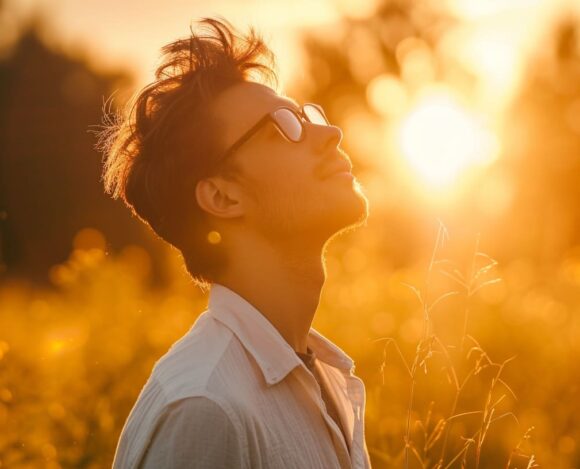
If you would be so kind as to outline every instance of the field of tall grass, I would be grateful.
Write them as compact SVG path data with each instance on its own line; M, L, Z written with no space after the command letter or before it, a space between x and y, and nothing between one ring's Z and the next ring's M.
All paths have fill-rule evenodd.
M381 240L370 228L338 240L327 253L328 278L314 326L344 349L357 363L356 371L367 385L367 442L374 468L571 468L579 466L578 385L580 250L571 251L564 262L548 273L522 258L503 266L480 250L478 237L473 238L471 257L453 258L453 240L442 226L434 229L431 253L412 265L396 268L377 255ZM0 468L102 468L111 464L120 430L156 359L189 328L206 304L206 297L191 285L174 251L166 252L172 279L164 289L150 288L150 259L144 249L130 245L116 255L105 254L105 241L97 230L85 229L77 234L68 261L51 269L52 288L41 288L16 280L1 282L0 295Z

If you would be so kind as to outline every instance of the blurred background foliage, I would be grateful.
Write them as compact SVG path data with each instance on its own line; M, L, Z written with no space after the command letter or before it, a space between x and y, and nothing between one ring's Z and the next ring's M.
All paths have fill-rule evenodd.
M501 410L517 416L494 423L483 446L480 468L505 467L511 451L530 427L535 427L521 448L529 457L515 456L510 467L526 467L531 454L545 468L567 468L580 466L579 386L580 218L580 20L565 9L525 59L522 77L508 100L499 99L499 87L487 86L457 57L458 17L428 1L374 1L369 11L344 10L338 25L303 30L301 71L285 91L301 100L320 103L345 135L343 144L370 199L372 212L366 227L338 238L328 250L328 280L314 325L355 359L358 373L367 383L367 441L374 467L403 467L405 426L409 405L410 379L399 353L379 338L394 338L408 366L412 361L423 327L421 307L409 284L435 298L440 293L458 291L438 304L432 315L432 329L454 354L460 347L464 314L469 311L468 330L495 363L514 357L501 376L516 396L507 391ZM0 53L0 467L109 467L124 421L156 359L188 329L205 306L207 298L190 284L177 253L160 243L117 202L105 197L99 180L101 160L88 129L100 123L103 101L114 94L118 106L135 90L135 78L125 70L105 72L84 55L67 53L47 43L41 34L43 17L38 16L25 26L15 42ZM427 374L417 373L410 434L418 447L427 413L448 416L452 391L438 357L433 358ZM499 262L490 273L501 280L469 296L462 285L437 271L428 272L440 221L447 227L451 239L437 249L437 259L451 261L466 278L475 272L474 252L482 252ZM483 373L461 395L459 412L482 410L491 379ZM485 43L472 59L499 71L498 80L507 80L513 64L500 61L502 44ZM482 417L475 415L454 422L451 448L457 450ZM475 467L471 452L468 467Z

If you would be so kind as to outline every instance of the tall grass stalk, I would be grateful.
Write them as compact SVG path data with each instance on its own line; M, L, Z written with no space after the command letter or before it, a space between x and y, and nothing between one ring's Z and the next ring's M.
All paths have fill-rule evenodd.
M472 468L479 469L485 442L494 423L508 417L518 420L512 412L500 412L500 406L509 394L515 401L516 395L502 377L505 368L515 357L510 358L499 363L492 360L485 350L469 332L470 309L473 296L487 286L500 282L500 278L490 276L498 262L480 251L480 239L478 235L467 275L463 274L450 260L438 258L440 251L449 236L445 226L440 221L434 247L432 251L422 289L405 283L418 299L422 315L422 328L410 367L395 338L383 338L383 360L380 371L384 380L388 349L394 347L409 377L409 398L405 417L403 458L405 469L408 469L412 458L424 469L449 469L455 464L460 462L462 468L467 468L470 461L474 461ZM412 420L416 406L417 374L421 369L427 375L429 367L428 363L436 355L441 357L444 364L443 369L452 388L453 396L450 409L438 418L433 414L434 402L430 403L425 419L416 421L417 427L421 430L423 445L413 440L412 433ZM434 309L447 299L463 293L466 300L463 315L463 324L458 346L447 345L435 334L432 319ZM460 399L468 383L476 376L480 376L484 370L494 370L487 389L483 409L458 412ZM479 424L471 436L461 436L453 442L458 451L448 457L453 425L460 419L479 416ZM431 287L433 275L437 272L452 280L459 288L444 293L431 300ZM534 455L526 455L521 448L522 440L510 454L505 468L510 469L511 461L516 457L528 457L528 468L538 467ZM529 440L528 431L523 437Z

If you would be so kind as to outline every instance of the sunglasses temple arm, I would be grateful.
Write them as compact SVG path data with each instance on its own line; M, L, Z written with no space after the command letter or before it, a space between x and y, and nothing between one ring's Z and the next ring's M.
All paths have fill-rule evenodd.
M274 120L271 115L272 114L267 114L261 119L252 127L241 137L225 152L221 159L222 160L228 157L232 154L248 140L269 120Z

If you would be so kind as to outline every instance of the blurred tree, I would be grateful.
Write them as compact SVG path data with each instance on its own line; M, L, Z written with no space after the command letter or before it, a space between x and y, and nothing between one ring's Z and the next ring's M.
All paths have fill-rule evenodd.
M317 100L326 106L330 119L343 120L350 108L344 104L367 103L366 90L369 83L373 78L386 73L401 77L401 59L396 49L406 40L415 38L422 41L433 51L442 34L455 24L455 20L445 10L431 6L426 2L415 1L387 0L378 5L375 13L365 18L356 18L344 17L340 28L333 27L334 35L325 30L308 33L303 40L306 50L307 68L312 79L306 91L309 97ZM369 112L373 109L367 106Z
M505 138L505 157L514 176L516 195L509 218L514 227L510 244L519 248L521 255L537 258L543 262L558 263L564 252L580 242L580 124L580 23L573 15L568 15L555 25L548 37L544 37L528 65L519 93L513 103L506 119Z
M88 226L101 231L108 243L106 248L115 250L127 244L144 244L154 256L154 271L160 280L160 243L117 201L112 200L104 194L100 179L101 165L100 156L93 148L96 139L88 131L91 125L100 124L103 102L115 90L126 88L130 83L130 77L124 72L103 73L92 70L85 59L71 58L50 49L40 40L36 31L41 27L37 24L30 27L24 32L18 43L0 64L0 264L6 275L16 276L43 283L47 281L50 267L66 260L72 248L71 242L78 231Z

